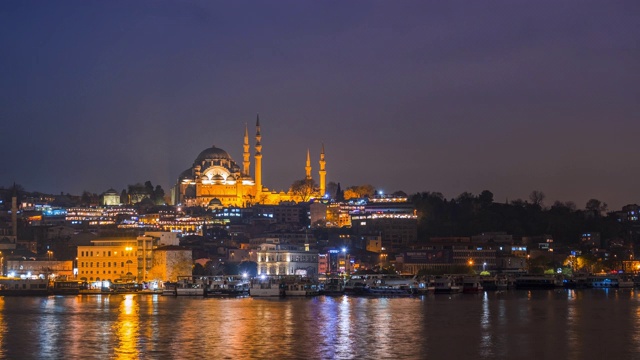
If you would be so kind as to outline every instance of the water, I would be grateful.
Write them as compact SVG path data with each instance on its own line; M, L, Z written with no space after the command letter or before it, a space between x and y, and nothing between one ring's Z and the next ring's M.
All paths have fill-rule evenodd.
M407 298L322 297L298 299L221 299L164 297L157 295L122 295L26 297L0 297L0 358L19 359L76 359L80 358L121 359L179 359L202 358L227 359L255 358L332 359L563 359L640 358L640 291L590 289L586 290L524 291L490 292L474 295L435 295Z

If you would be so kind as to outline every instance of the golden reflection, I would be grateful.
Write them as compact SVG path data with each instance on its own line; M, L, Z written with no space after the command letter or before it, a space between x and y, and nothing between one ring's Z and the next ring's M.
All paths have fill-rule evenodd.
M634 330L631 338L635 346L635 353L640 353L640 307L636 306L635 309L633 325L634 323Z
M115 353L117 359L131 359L138 358L137 339L138 338L139 322L138 314L139 306L136 299L133 294L126 294L119 308L119 316L114 325L116 337L118 342Z
M4 341L5 336L7 332L7 328L4 317L4 310L5 306L4 297L0 297L0 358L5 358L5 355L4 350L6 347L6 345Z

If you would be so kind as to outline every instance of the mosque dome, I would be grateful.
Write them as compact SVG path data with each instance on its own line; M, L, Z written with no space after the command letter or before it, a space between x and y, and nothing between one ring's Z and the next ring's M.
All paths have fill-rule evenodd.
M230 155L224 150L213 146L206 149L201 152L198 156L195 161L196 164L206 160L211 160L220 159L231 160Z
M217 198L213 198L209 203L209 205L222 205L222 202Z
M178 179L179 179L179 181L186 179L191 179L192 177L192 169L190 168L181 173Z

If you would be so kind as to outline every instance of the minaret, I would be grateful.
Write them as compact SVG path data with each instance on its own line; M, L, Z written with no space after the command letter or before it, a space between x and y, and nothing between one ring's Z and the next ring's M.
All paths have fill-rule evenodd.
M248 128L246 123L245 125L245 130L243 148L244 152L243 153L243 175L249 175L250 173L250 145L249 141Z
M325 157L324 144L322 144L322 149L320 155L319 166L320 164L319 174L319 178L320 194L323 198L326 192L326 164Z
M14 243L17 242L18 236L17 215L18 210L17 201L17 193L16 188L14 183L14 191L12 197L11 214L12 230L12 234L14 237Z
M305 168L306 174L306 180L310 180L312 179L311 174L312 167L311 166L310 153L308 148L307 153L306 164Z
M256 164L255 165L255 182L257 191L256 196L260 195L262 191L261 163L262 155L261 150L262 152L261 138L259 117L258 113L256 124L256 131L255 160Z

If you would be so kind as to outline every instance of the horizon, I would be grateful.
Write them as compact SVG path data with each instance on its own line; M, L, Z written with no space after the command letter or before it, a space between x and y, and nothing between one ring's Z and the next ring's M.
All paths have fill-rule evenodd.
M420 2L312 2L227 4L204 2L82 2L30 3L7 1L0 3L0 78L0 116L9 135L0 142L2 186L18 183L31 192L82 194L84 190L98 194L148 180L169 192L180 173L190 166L199 152L215 143L240 164L245 123L249 129L253 172L256 112L260 114L263 149L263 184L271 190L282 190L303 177L307 149L311 151L312 173L317 180L319 150L324 143L327 163L327 182L341 183L342 187L370 184L388 194L400 190L410 194L431 190L451 199L466 191L477 195L484 190L493 191L495 202L525 199L536 189L546 194L545 205L572 200L580 210L592 197L608 204L611 211L640 201L635 181L640 175L634 156L635 134L639 132L640 26L634 16L640 8L635 1L562 3L543 1L534 3L501 1L489 4Z

